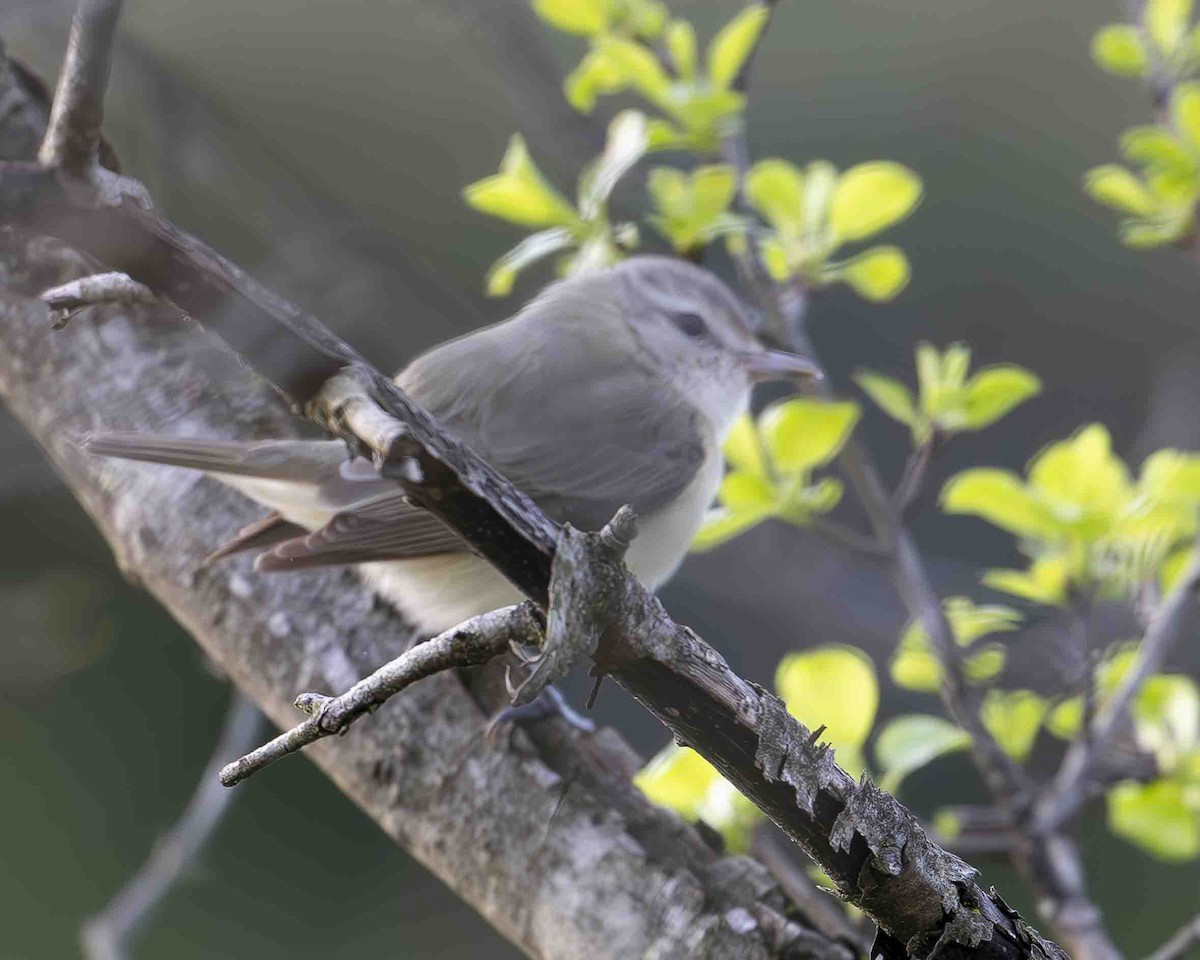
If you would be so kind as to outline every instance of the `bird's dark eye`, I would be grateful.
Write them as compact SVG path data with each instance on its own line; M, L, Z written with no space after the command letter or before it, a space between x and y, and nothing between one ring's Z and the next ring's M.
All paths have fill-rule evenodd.
M703 338L709 335L708 326L702 317L695 313L688 312L675 315L673 319L677 327L687 336L693 338Z

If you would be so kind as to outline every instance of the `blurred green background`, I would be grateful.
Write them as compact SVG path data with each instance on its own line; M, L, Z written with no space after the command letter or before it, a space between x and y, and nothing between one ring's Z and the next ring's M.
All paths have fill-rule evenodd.
M981 437L963 439L939 465L939 477L970 463L1021 464L1042 445L1093 419L1109 424L1120 452L1134 461L1163 444L1200 448L1200 339L1196 336L1200 271L1180 254L1128 252L1116 243L1114 217L1081 196L1081 171L1114 157L1118 131L1150 118L1145 92L1095 70L1086 51L1093 30L1122 13L1118 1L905 2L782 2L758 61L749 118L753 154L850 162L892 158L918 170L928 189L923 208L889 236L910 254L915 280L896 302L879 308L835 291L813 304L811 329L837 385L860 364L911 379L912 344L967 339L982 362L1018 361L1046 379L1047 392ZM106 127L128 170L146 181L165 212L286 294L313 308L383 366L397 366L421 348L508 313L535 288L527 277L510 303L481 298L483 270L518 234L466 209L461 186L494 170L510 132L522 130L539 165L563 187L602 142L603 123L575 116L557 94L580 45L542 29L523 0L206 0L128 0ZM103 543L18 427L0 415L0 797L0 960L76 956L76 928L139 863L189 795L219 725L227 694L190 641L146 595L122 582ZM305 762L292 761L244 788L215 844L140 941L141 956L179 958L328 956L509 957L513 950L382 835ZM765 684L781 654L802 644L850 641L885 659L904 618L880 571L770 523L731 545L690 561L664 594L670 609L718 645L741 672ZM1083 838L1093 891L1130 956L1149 950L1194 910L1200 868L1159 864L1107 835L1093 810ZM1008 540L975 520L939 518L928 502L918 528L945 592L974 591L978 568L1014 560ZM2 0L0 30L11 52L53 79L63 50L68 10L49 0ZM920 809L978 798L966 762L952 761L913 778L904 797ZM662 730L617 690L608 690L596 712L649 753L665 741ZM1056 665L1049 620L1018 643L1015 670L1043 677ZM893 475L906 451L906 436L874 414L864 426ZM737 4L674 2L707 35ZM1009 869L983 860L984 879L1032 915ZM884 714L934 706L885 684ZM1177 664L1195 673L1200 655L1193 641Z

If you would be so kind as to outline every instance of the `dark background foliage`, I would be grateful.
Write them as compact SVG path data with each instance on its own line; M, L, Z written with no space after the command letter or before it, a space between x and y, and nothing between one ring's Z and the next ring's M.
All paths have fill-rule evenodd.
M910 378L914 342L968 340L982 362L1013 360L1040 373L1048 390L982 436L966 437L939 462L938 477L970 463L1021 464L1042 445L1093 419L1109 424L1120 452L1134 461L1161 445L1200 447L1197 265L1174 252L1133 253L1118 246L1113 218L1080 194L1081 171L1114 156L1117 132L1150 116L1147 98L1134 85L1100 74L1086 53L1093 29L1120 15L1119 4L908 0L905 4L783 2L760 56L749 118L754 155L853 162L887 157L917 169L928 187L923 208L890 236L910 253L915 280L896 302L879 308L837 291L813 303L811 329L837 385L858 365ZM579 47L542 29L523 0L259 0L129 0L106 127L130 172L145 180L166 212L294 299L309 305L383 366L398 366L423 347L504 315L535 289L526 278L510 302L482 299L482 272L516 235L464 207L460 187L494 169L509 133L521 129L542 169L565 187L602 142L603 124L573 115L557 90ZM226 694L189 640L149 598L121 580L101 540L17 427L0 418L0 916L3 959L73 956L77 921L103 903L185 801L218 727ZM291 761L247 785L213 848L143 940L144 956L223 957L234 929L244 957L378 954L429 957L512 955L478 918L389 843L304 761ZM742 673L765 683L784 651L824 642L854 642L884 660L904 617L880 571L791 529L767 525L714 553L692 559L664 593L670 609L720 647ZM1084 826L1092 886L1118 940L1134 955L1154 945L1194 907L1197 866L1165 866L1107 835L1096 811ZM979 567L1013 560L1007 540L975 520L937 517L930 498L918 529L946 593L972 591ZM64 48L66 12L49 0L4 0L0 28L12 52L52 79ZM954 760L914 777L904 797L921 810L978 797L966 761ZM1039 614L1011 661L1022 682L1054 677L1053 620ZM664 733L615 688L602 695L597 712L651 752ZM871 413L864 427L893 472L907 447L900 430ZM676 3L704 32L729 18L735 3ZM884 713L936 706L884 684ZM984 877L1009 893L1020 886L1006 868L983 861ZM629 210L644 200L635 184L620 195ZM1194 674L1199 657L1193 641L1181 656Z

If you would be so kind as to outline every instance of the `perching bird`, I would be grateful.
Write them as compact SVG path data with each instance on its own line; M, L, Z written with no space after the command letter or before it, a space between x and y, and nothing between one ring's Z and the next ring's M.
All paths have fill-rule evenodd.
M733 293L710 272L680 260L644 255L607 269L554 283L511 319L433 348L399 372L397 384L557 521L597 530L626 502L638 512L640 533L626 557L629 568L652 590L678 568L722 479L722 439L748 404L754 381L817 377L816 366L801 356L768 350L754 337L746 312ZM348 458L342 441L211 441L111 433L87 439L93 453L205 470L275 512L219 551L222 555L253 547L268 547L255 564L261 570L291 570L327 564L361 564L365 577L419 628L432 634L521 598L517 589L434 516L407 503L395 483L380 478L369 460Z

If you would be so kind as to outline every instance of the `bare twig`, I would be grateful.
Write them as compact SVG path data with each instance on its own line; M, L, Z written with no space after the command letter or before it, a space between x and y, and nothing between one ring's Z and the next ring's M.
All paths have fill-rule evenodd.
M1147 956L1144 960L1178 960L1182 957L1192 948L1200 943L1200 912L1190 919L1177 932L1155 951Z
M88 179L95 167L103 112L103 101L109 78L114 35L123 0L83 0L77 8L71 27L66 55L60 75L47 130L39 154L39 160L44 166L57 168L76 179Z
M179 819L159 840L154 849L138 871L98 914L89 919L81 929L81 946L87 960L124 960L130 955L129 942L196 860L211 839L235 795L219 786L217 774L222 765L243 752L259 738L264 722L256 704L232 685L230 702L218 741L192 796Z
M148 287L119 272L110 272L80 278L47 290L41 294L41 298L54 313L54 329L62 329L74 314L84 307L106 303L149 303L154 301L154 295Z
M885 559L891 556L891 549L870 536L822 516L813 516L808 525L817 533L828 539L865 556L875 559Z
M893 498L896 513L899 518L905 518L914 506L921 493L928 468L939 445L940 437L935 431L913 451L907 461L900 480L897 485Z
M342 734L352 723L416 681L450 669L480 664L506 652L512 644L536 644L541 636L536 619L526 604L495 610L473 618L408 651L357 683L344 693L332 698L313 693L304 693L297 697L295 707L311 715L310 719L220 769L220 782L227 787L232 787L261 769L323 738Z
M1175 586L1156 611L1138 649L1137 657L1110 698L1098 712L1091 726L1090 736L1080 734L1068 749L1053 784L1039 802L1035 811L1034 828L1045 835L1058 829L1087 799L1087 781L1115 735L1128 718L1130 707L1148 679L1162 667L1170 651L1178 640L1185 620L1200 585L1200 544L1197 553Z
M854 946L859 957L869 953L870 943L850 920L843 905L838 903L830 891L821 889L810 877L804 864L799 861L794 846L785 842L772 825L762 825L755 831L751 844L751 852L767 869L794 904L799 907L808 921L830 939L843 941Z

